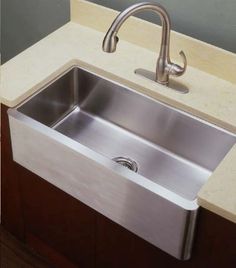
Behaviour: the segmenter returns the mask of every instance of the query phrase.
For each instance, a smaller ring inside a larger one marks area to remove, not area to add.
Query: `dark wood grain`
[[[200,209],[197,227],[197,231],[191,259],[183,262],[172,257],[115,223],[108,219],[29,171],[13,162],[11,153],[8,122],[6,114],[7,107],[2,107],[2,124],[3,128],[2,135],[3,140],[2,151],[6,156],[4,161],[2,186],[3,224],[8,230],[45,257],[54,267],[65,268],[77,267],[88,268],[92,267],[101,268],[180,268],[236,268],[236,225],[204,209]]]
[[[10,137],[9,124],[7,114],[7,107],[1,104],[1,196],[2,200],[1,204],[2,224],[6,229],[20,239],[24,241],[24,221],[22,216],[21,198],[19,188],[19,181],[18,170],[19,166],[13,161],[12,156],[11,144]]]
[[[6,231],[0,226],[0,267],[3,268],[50,268],[51,266],[44,260],[33,251],[16,239]]]
[[[81,267],[93,267],[95,262],[94,250],[95,248],[95,235],[96,213],[91,209],[62,191],[22,167],[20,174],[20,183],[26,232],[34,235],[64,256]]]

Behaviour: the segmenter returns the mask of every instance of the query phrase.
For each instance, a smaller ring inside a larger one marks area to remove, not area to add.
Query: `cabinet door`
[[[95,233],[96,213],[92,210],[83,204],[47,182],[23,168],[22,167],[20,177],[21,189],[23,204],[23,208],[25,223],[26,236],[36,236],[44,243],[55,251],[64,256],[78,267],[86,267],[84,268],[94,267],[95,259]]]

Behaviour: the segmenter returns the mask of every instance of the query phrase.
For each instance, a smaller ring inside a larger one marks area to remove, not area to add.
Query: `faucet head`
[[[119,40],[119,39],[116,34],[116,32],[112,31],[108,31],[103,41],[103,51],[108,53],[112,53],[116,51],[116,46]]]

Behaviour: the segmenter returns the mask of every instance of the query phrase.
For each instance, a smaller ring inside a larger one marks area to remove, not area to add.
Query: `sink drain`
[[[112,160],[125,167],[135,172],[139,171],[138,170],[138,166],[136,162],[128,158],[124,157],[116,157],[112,159]]]

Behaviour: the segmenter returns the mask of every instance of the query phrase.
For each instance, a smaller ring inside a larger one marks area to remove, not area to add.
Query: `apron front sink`
[[[9,110],[9,114],[14,160],[25,167],[134,233],[175,257],[181,259],[186,259],[190,257],[198,208],[196,197],[200,189],[236,141],[236,136],[222,129],[146,96],[126,87],[79,67],[73,67],[17,107]]]

